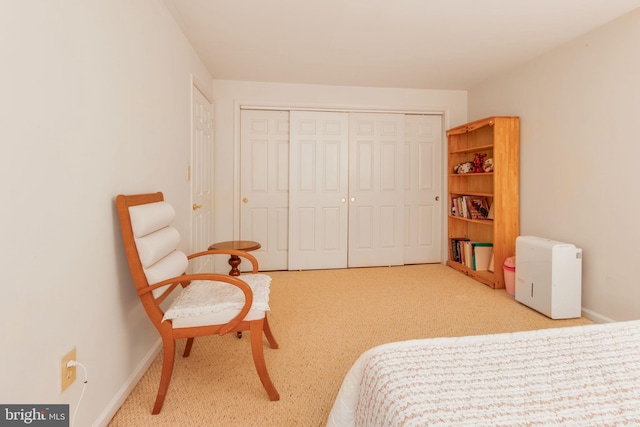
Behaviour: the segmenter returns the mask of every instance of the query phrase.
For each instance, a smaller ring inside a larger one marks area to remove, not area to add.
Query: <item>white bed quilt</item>
[[[386,344],[367,351],[357,360],[345,378],[328,419],[328,426],[459,426],[578,425],[582,426],[621,425],[640,425],[640,321],[632,321],[491,335],[415,340]]]

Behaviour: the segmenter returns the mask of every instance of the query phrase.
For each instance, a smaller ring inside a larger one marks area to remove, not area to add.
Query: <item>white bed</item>
[[[489,335],[404,341],[382,345],[362,354],[346,375],[328,419],[328,427],[367,426],[471,426],[562,425],[583,426],[640,425],[640,321],[622,322]]]

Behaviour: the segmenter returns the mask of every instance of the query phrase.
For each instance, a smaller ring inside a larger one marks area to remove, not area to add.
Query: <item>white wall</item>
[[[190,186],[186,178],[190,149],[190,96],[192,72],[211,91],[211,78],[160,0],[26,0],[5,2],[0,6],[0,120],[1,241],[2,295],[0,309],[2,322],[0,364],[0,403],[70,403],[72,414],[80,394],[83,374],[64,394],[60,394],[59,364],[62,356],[76,346],[78,360],[89,369],[89,383],[77,416],[76,425],[105,424],[133,376],[157,343],[158,336],[144,313],[132,285],[122,248],[113,201],[116,194],[161,191],[177,206],[177,227],[188,236]]]
[[[240,105],[261,106],[333,108],[342,108],[371,110],[444,112],[445,128],[464,123],[467,117],[467,91],[377,88],[268,83],[214,80],[213,89],[216,107],[216,167],[216,193],[215,230],[216,240],[229,240],[239,237],[239,111]]]
[[[640,318],[640,289],[638,278],[638,242],[640,238],[640,191],[637,184],[640,159],[639,131],[635,128],[640,122],[640,57],[638,47],[640,36],[640,9],[558,48],[520,67],[481,84],[469,91],[469,119],[493,115],[516,115],[521,117],[521,235],[535,235],[573,243],[583,249],[583,306],[586,314],[597,320],[624,320]]]

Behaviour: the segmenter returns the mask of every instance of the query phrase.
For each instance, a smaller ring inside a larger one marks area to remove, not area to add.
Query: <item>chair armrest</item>
[[[217,249],[215,250],[209,250],[196,253],[192,254],[187,257],[190,260],[197,257],[208,255],[233,255],[244,258],[249,261],[252,265],[252,274],[258,273],[259,269],[258,261],[254,256],[247,252],[231,249]]]
[[[239,278],[223,274],[213,273],[199,273],[197,274],[186,274],[159,282],[144,289],[138,290],[138,294],[142,295],[151,291],[157,288],[169,285],[181,283],[185,287],[185,282],[198,281],[211,281],[224,282],[237,287],[243,292],[245,299],[244,305],[238,314],[223,327],[219,330],[219,335],[223,335],[234,329],[245,317],[250,310],[253,303],[253,292],[250,286],[245,282]]]

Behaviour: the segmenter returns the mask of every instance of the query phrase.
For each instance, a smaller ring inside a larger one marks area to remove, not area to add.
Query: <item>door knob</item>
[[[351,197],[350,201],[353,202],[355,202],[356,198],[355,200],[355,197]]]
[[[346,202],[346,198],[341,198],[341,203],[345,203]]]
[[[439,199],[439,196],[435,196],[435,201],[439,201],[440,197]]]
[[[201,205],[194,203],[193,205],[193,209],[194,211],[199,209],[202,208],[202,205]]]
[[[242,199],[242,202],[246,204],[247,202],[248,204],[248,197],[247,199],[246,197]]]

